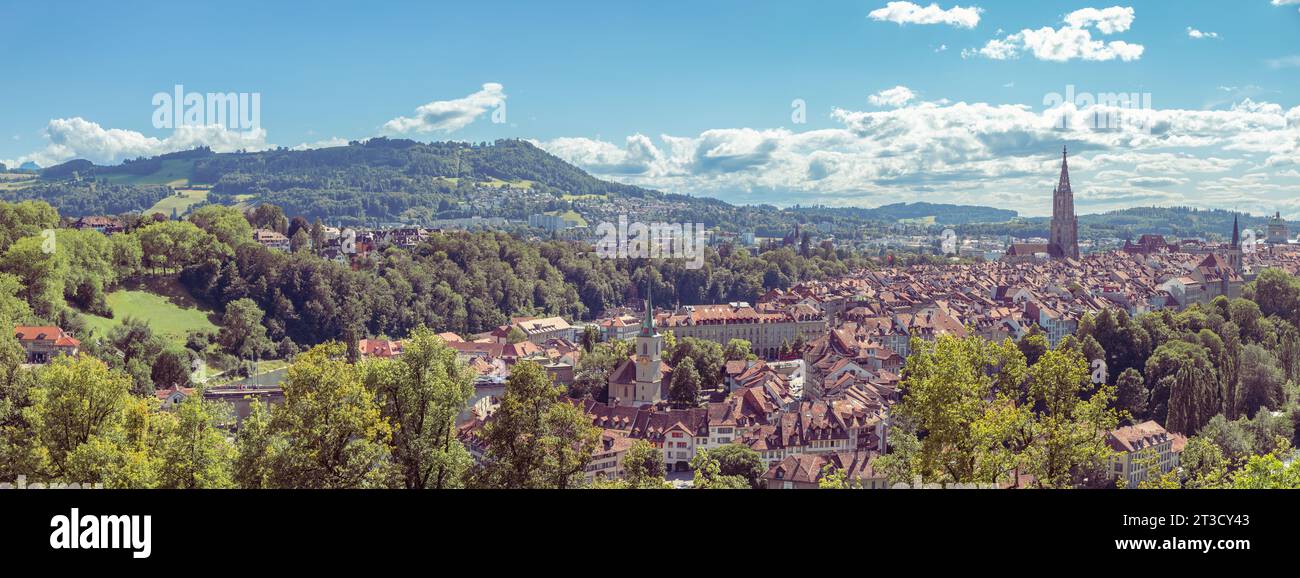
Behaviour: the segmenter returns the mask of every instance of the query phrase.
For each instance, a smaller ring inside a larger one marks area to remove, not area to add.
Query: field
[[[166,185],[179,188],[189,186],[193,168],[193,161],[188,159],[170,159],[162,161],[161,169],[151,174],[140,175],[121,173],[114,174],[112,173],[104,174],[103,177],[112,183],[121,184],[151,185]]]
[[[104,337],[127,316],[147,321],[155,333],[170,341],[183,342],[188,332],[192,330],[217,330],[216,326],[209,317],[208,313],[198,308],[191,296],[172,279],[160,281],[152,281],[146,285],[135,285],[107,294],[107,302],[114,315],[113,319],[86,314],[88,332]]]
[[[576,222],[578,227],[588,227],[588,222],[580,214],[573,210],[569,210],[563,212],[553,211],[546,214],[559,216],[569,221]]]
[[[189,189],[177,189],[176,194],[163,199],[148,210],[144,214],[162,213],[170,218],[174,209],[179,217],[187,214],[191,207],[206,200],[209,192],[209,188],[191,188]]]
[[[23,174],[0,174],[0,191],[22,189],[38,182],[35,176]]]

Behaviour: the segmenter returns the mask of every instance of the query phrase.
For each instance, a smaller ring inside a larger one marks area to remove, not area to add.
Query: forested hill
[[[921,203],[900,203],[874,209],[850,209],[815,207],[734,206],[716,199],[667,193],[601,180],[524,140],[500,140],[492,143],[426,142],[381,137],[337,147],[307,150],[278,149],[259,152],[215,153],[205,148],[128,161],[116,166],[98,166],[81,159],[46,168],[30,186],[0,190],[0,199],[14,201],[36,198],[48,201],[67,216],[159,211],[180,216],[204,203],[250,207],[263,202],[281,206],[287,214],[322,220],[330,224],[421,224],[468,217],[501,217],[521,221],[536,213],[569,214],[606,219],[615,214],[648,211],[647,217],[686,222],[700,222],[732,232],[753,232],[760,236],[784,236],[798,224],[817,226],[840,237],[868,234],[878,227],[903,221],[918,225],[1003,221],[1017,216],[1014,211]],[[167,186],[182,199],[167,200]]]
[[[180,217],[205,203],[250,207],[263,203],[281,206],[286,214],[337,225],[429,225],[448,219],[500,217],[520,222],[535,214],[576,214],[591,222],[610,220],[620,214],[679,222],[699,222],[734,233],[751,232],[761,237],[784,237],[797,225],[815,225],[817,230],[844,239],[865,239],[906,224],[913,230],[953,225],[963,234],[1005,234],[1023,237],[1048,235],[1047,218],[1019,219],[1015,211],[987,207],[921,203],[897,203],[875,208],[737,206],[715,199],[654,191],[631,185],[601,180],[524,140],[500,140],[491,143],[427,142],[379,137],[338,147],[304,150],[279,149],[257,152],[215,153],[205,148],[128,161],[116,166],[98,166],[86,160],[75,160],[42,170],[39,179],[0,186],[0,201],[37,199],[51,203],[65,216],[157,212]],[[1080,236],[1085,239],[1126,238],[1155,233],[1184,237],[1210,237],[1230,231],[1231,213],[1181,208],[1136,208],[1099,215],[1080,215]],[[1246,217],[1242,226],[1264,227],[1266,219]]]
[[[1180,238],[1224,239],[1231,234],[1234,218],[1239,219],[1240,227],[1266,230],[1269,218],[1219,209],[1211,210],[1188,207],[1134,207],[1105,213],[1078,215],[1079,238],[1098,239],[1108,238],[1135,240],[1143,234],[1157,234]],[[1018,237],[1047,237],[1050,231],[1050,217],[1015,219],[1004,223],[984,223],[958,227],[959,233],[982,235],[1010,235]]]

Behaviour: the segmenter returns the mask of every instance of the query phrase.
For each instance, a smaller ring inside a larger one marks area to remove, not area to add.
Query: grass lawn
[[[157,185],[166,185],[174,187],[184,187],[189,185],[193,170],[193,161],[188,159],[170,159],[162,161],[161,169],[151,174],[140,175],[121,173],[103,175],[109,182],[117,184]]]
[[[86,314],[88,332],[104,337],[127,316],[147,320],[154,332],[173,342],[183,342],[189,330],[217,330],[216,326],[209,317],[209,313],[198,308],[193,299],[174,279],[162,279],[127,287],[108,294],[106,299],[114,315],[113,319]]]
[[[573,210],[569,210],[562,212],[554,211],[546,214],[559,216],[567,220],[572,221],[577,223],[579,227],[584,227],[588,226],[588,222],[580,214]]]
[[[3,178],[0,178],[0,190],[15,190],[25,188],[33,185],[39,182],[35,177],[28,177],[24,175],[3,175]],[[23,178],[10,178],[12,177],[25,177]]]
[[[193,205],[205,201],[210,189],[178,189],[175,194],[161,200],[143,214],[161,213],[170,217],[174,208],[178,216],[185,216]]]
[[[533,185],[533,181],[518,179],[506,181],[492,177],[482,184],[490,187],[499,188],[507,187],[532,189]]]

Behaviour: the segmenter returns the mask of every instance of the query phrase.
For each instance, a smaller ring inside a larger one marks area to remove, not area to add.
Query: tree
[[[253,227],[238,208],[217,204],[208,204],[197,209],[190,214],[188,218],[191,223],[210,234],[231,248],[237,248],[241,245],[252,242]]]
[[[69,454],[94,436],[104,433],[123,418],[122,411],[130,400],[130,379],[120,372],[112,371],[101,361],[83,355],[77,357],[59,356],[37,372],[38,386],[31,391],[33,402],[26,415],[38,442],[44,449],[56,474],[65,474]]]
[[[148,489],[161,487],[163,482],[162,472],[166,464],[162,451],[176,437],[177,419],[172,413],[158,411],[158,401],[154,398],[140,398],[132,397],[127,400],[117,419],[106,425],[103,430],[90,436],[68,454],[65,467],[66,478],[84,483],[99,483],[110,489]]]
[[[1245,296],[1258,305],[1261,314],[1265,316],[1277,316],[1290,321],[1293,325],[1300,324],[1300,281],[1282,269],[1268,268],[1259,272],[1258,276],[1246,289]]]
[[[890,439],[900,431],[917,439],[916,447],[887,465],[896,472],[909,472],[926,482],[945,483],[996,483],[1019,466],[1020,439],[1032,419],[1028,409],[1017,403],[1027,374],[1025,358],[1014,342],[992,343],[975,336],[961,339],[945,335],[931,342],[914,338],[903,373],[903,401],[894,407],[897,426]]]
[[[730,339],[727,343],[723,351],[723,356],[726,361],[751,360],[757,359],[757,357],[752,351],[752,346],[751,342],[741,339]]]
[[[110,348],[107,357],[114,368],[122,371],[131,376],[133,383],[132,392],[138,395],[152,395],[156,388],[152,379],[153,365],[163,350],[164,344],[161,338],[154,334],[152,328],[146,320],[127,316],[121,323],[110,330],[105,344]]]
[[[289,224],[281,207],[271,204],[263,203],[246,213],[247,220],[256,228],[270,230],[284,234],[287,230]]]
[[[1226,480],[1229,463],[1222,449],[1211,440],[1201,435],[1192,437],[1188,440],[1180,457],[1180,468],[1182,472],[1182,486],[1191,489],[1206,489],[1222,487]]]
[[[682,363],[676,366],[672,373],[668,395],[668,399],[674,408],[679,409],[694,407],[698,405],[698,395],[700,388],[700,379],[693,362],[690,358],[684,358]]]
[[[714,342],[690,337],[686,337],[676,341],[675,345],[666,355],[669,365],[673,366],[675,373],[687,359],[693,365],[697,377],[698,389],[713,389],[721,382],[724,360],[722,347]]]
[[[1254,416],[1259,410],[1278,409],[1285,398],[1283,389],[1284,377],[1277,358],[1262,347],[1254,343],[1243,346],[1241,353],[1239,401],[1237,405],[1247,416]]]
[[[1115,398],[1114,387],[1103,384],[1090,392],[1088,363],[1081,352],[1065,343],[1059,347],[1045,352],[1029,370],[1030,395],[1043,409],[1037,415],[1032,427],[1033,434],[1026,452],[1026,466],[1041,486],[1058,488],[1073,487],[1083,473],[1099,471],[1112,454],[1106,443],[1106,433],[1118,427],[1119,413],[1110,407]],[[1086,393],[1092,394],[1083,399]]]
[[[271,418],[268,404],[255,400],[250,403],[250,413],[243,421],[239,429],[236,441],[236,455],[233,467],[233,479],[238,487],[246,489],[270,488],[270,470],[274,456],[283,449],[283,440],[276,438],[271,430]]]
[[[577,364],[574,381],[568,393],[571,398],[581,399],[588,395],[600,402],[607,401],[608,380],[611,373],[631,356],[634,343],[630,340],[614,340],[596,344],[591,351],[580,357]]]
[[[1094,315],[1086,316],[1080,323],[1077,335],[1085,341],[1088,336],[1094,338],[1105,352],[1107,366],[1112,375],[1118,375],[1129,369],[1142,369],[1152,349],[1152,337],[1137,321],[1128,315],[1126,311],[1107,308]]]
[[[236,448],[228,441],[222,427],[231,422],[233,418],[232,408],[226,403],[205,400],[202,395],[195,395],[181,403],[175,410],[176,422],[174,433],[161,445],[162,463],[160,485],[166,488],[197,489],[229,488],[234,486],[233,468]]]
[[[1179,340],[1172,340],[1158,347],[1148,360],[1144,374],[1152,389],[1150,417],[1156,421],[1164,423],[1168,430],[1191,436],[1212,417],[1219,412],[1220,406],[1218,382],[1215,369],[1208,356],[1208,350],[1203,346]]]
[[[291,252],[296,253],[312,248],[310,236],[305,229],[299,228],[290,238],[290,246]]]
[[[561,399],[562,388],[555,386],[546,371],[536,362],[522,361],[513,367],[498,409],[483,431],[484,459],[473,476],[478,486],[501,488],[551,488],[576,486],[599,441],[599,430],[571,404]]]
[[[1116,408],[1127,413],[1135,423],[1140,421],[1146,416],[1149,394],[1144,378],[1139,371],[1133,368],[1127,368],[1120,374],[1116,384],[1117,393]]]
[[[65,284],[68,274],[68,261],[56,250],[48,251],[47,239],[40,236],[18,238],[0,257],[0,272],[8,273],[19,279],[19,296],[29,305],[33,314],[38,317],[48,319],[54,318],[67,307],[64,303]]]
[[[393,427],[384,418],[373,393],[365,386],[361,368],[345,362],[345,346],[336,342],[314,347],[299,355],[288,369],[283,383],[284,401],[273,413],[271,431],[283,440],[283,449],[274,453],[270,476],[272,486],[288,488],[327,488],[385,487],[390,485],[389,447]]]
[[[229,303],[222,318],[219,341],[227,352],[242,359],[252,358],[261,354],[269,347],[270,342],[262,322],[265,315],[255,302],[246,297]]]
[[[189,387],[191,383],[190,369],[191,365],[189,352],[183,349],[168,349],[159,354],[155,360],[151,372],[151,379],[154,387],[158,389],[167,389],[175,387]]]
[[[0,479],[14,480],[19,475],[44,471],[47,454],[42,446],[34,440],[34,430],[31,422],[32,390],[37,385],[33,372],[25,367],[26,353],[12,332],[0,332]],[[4,312],[0,309],[0,327],[13,327]]]
[[[850,489],[853,487],[850,483],[847,477],[847,473],[841,468],[837,468],[833,463],[827,463],[821,468],[818,484],[818,489]]]
[[[474,393],[473,373],[432,329],[420,328],[415,331],[406,342],[403,355],[392,360],[378,360],[369,362],[365,369],[369,388],[377,393],[385,417],[394,425],[393,444],[393,458],[401,469],[405,486],[409,489],[442,488],[459,487],[472,462],[470,454],[457,438],[456,419]]]
[[[699,449],[689,463],[694,473],[693,489],[748,489],[752,486],[744,477],[736,475],[725,475],[721,473],[721,466],[718,460],[713,458],[709,450]]]
[[[202,263],[219,256],[228,256],[231,251],[231,246],[189,222],[169,221],[165,219],[161,222],[156,222],[131,233],[139,238],[143,259],[142,266],[147,267],[155,272],[176,270],[192,264]]]
[[[1035,364],[1039,358],[1050,348],[1050,342],[1036,325],[1031,330],[1020,339],[1017,345],[1029,365]]]
[[[634,441],[625,453],[621,462],[623,470],[623,478],[632,489],[656,489],[670,487],[665,479],[665,466],[662,452],[652,444],[644,440],[639,439]]]
[[[758,489],[762,482],[761,477],[767,470],[761,456],[749,446],[734,444],[728,444],[711,451],[711,456],[718,462],[720,473],[725,476],[737,476],[746,480],[753,488]]]
[[[542,478],[545,488],[566,489],[581,485],[586,469],[601,441],[601,430],[592,425],[590,420],[579,406],[562,401],[553,404],[544,415],[543,424],[545,434],[537,442],[544,455]]]
[[[1300,462],[1292,461],[1288,464],[1279,459],[1276,455],[1270,453],[1263,456],[1252,456],[1243,468],[1232,475],[1231,487],[1237,489],[1300,489]]]
[[[527,334],[518,327],[512,325],[507,333],[507,342],[511,344],[517,344],[527,340],[528,338]]]
[[[601,342],[600,331],[595,325],[586,325],[580,338],[580,345],[585,353],[590,353],[596,345]]]

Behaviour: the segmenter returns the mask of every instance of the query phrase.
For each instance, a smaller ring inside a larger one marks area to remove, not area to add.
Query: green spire
[[[651,287],[649,277],[647,277],[647,282],[646,297],[645,301],[646,305],[646,311],[641,328],[641,334],[645,336],[655,335]]]

